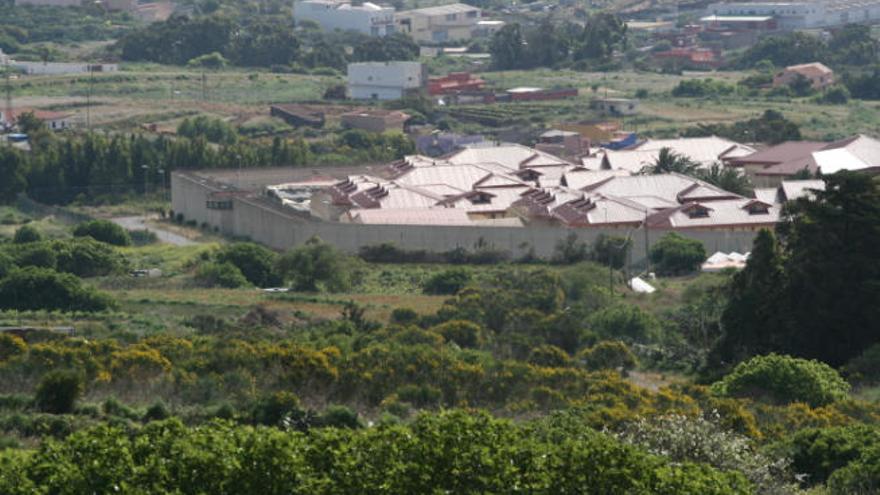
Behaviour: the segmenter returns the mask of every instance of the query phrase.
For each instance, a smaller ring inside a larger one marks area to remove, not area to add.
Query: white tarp
[[[750,253],[742,254],[735,252],[728,253],[716,252],[707,259],[701,266],[701,272],[719,272],[725,269],[731,268],[736,269],[740,269],[744,268],[749,257]]]
[[[655,292],[656,290],[652,285],[638,277],[635,277],[630,280],[629,286],[634,292],[641,293],[647,293],[649,294]]]

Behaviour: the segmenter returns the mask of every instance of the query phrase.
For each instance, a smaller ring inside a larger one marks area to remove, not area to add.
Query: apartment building
[[[478,29],[482,14],[480,9],[472,6],[459,3],[425,8],[399,12],[394,15],[395,23],[398,31],[408,34],[417,42],[427,42],[466,41],[472,38]]]
[[[358,100],[392,100],[399,99],[410,94],[418,93],[425,86],[427,79],[427,74],[423,64],[416,62],[393,61],[395,62],[369,62],[348,64],[347,72],[348,92],[350,98]]]
[[[294,8],[294,18],[298,23],[305,20],[315,22],[326,31],[354,31],[373,36],[385,36],[391,34],[395,31],[394,22],[394,8],[369,2],[354,6],[351,2],[336,0],[303,0],[295,3]]]

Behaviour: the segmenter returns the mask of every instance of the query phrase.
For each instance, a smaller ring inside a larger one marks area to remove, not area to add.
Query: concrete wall
[[[510,252],[513,257],[521,256],[531,249],[540,257],[548,258],[553,255],[558,242],[574,232],[582,242],[592,243],[601,234],[631,236],[633,241],[632,259],[635,264],[645,259],[645,232],[640,229],[591,228],[583,229],[572,229],[561,227],[493,227],[368,225],[322,222],[287,212],[263,199],[242,197],[234,197],[232,210],[211,210],[205,207],[210,194],[221,190],[214,184],[176,172],[172,176],[172,205],[175,213],[182,213],[186,220],[194,220],[200,224],[205,222],[228,235],[244,236],[278,250],[285,250],[303,243],[315,235],[347,252],[356,253],[360,247],[392,242],[399,247],[409,249],[422,249],[433,252],[443,252],[458,247],[473,249],[475,245],[486,244]],[[708,253],[737,251],[743,253],[751,250],[752,242],[756,234],[748,231],[677,231],[681,235],[702,241]],[[666,234],[667,230],[650,229],[647,235],[649,246]]]

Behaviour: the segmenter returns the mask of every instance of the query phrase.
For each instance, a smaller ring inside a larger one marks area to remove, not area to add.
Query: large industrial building
[[[816,0],[814,1],[746,2],[725,2],[711,4],[707,10],[707,17],[702,20],[723,24],[727,18],[737,23],[756,24],[772,22],[780,29],[791,30],[834,27],[850,23],[873,23],[880,22],[880,0]]]

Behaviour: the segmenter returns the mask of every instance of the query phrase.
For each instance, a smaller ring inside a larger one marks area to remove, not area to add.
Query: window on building
[[[687,213],[690,218],[705,218],[709,216],[709,210],[705,208],[699,207],[688,209]]]
[[[453,21],[457,19],[457,14],[453,13],[451,14],[446,14],[446,16],[445,16],[447,21]]]
[[[221,210],[231,210],[233,206],[231,200],[208,200],[206,203],[206,208],[210,209]]]
[[[474,18],[478,17],[479,13],[478,11],[470,11],[466,14],[468,18]]]
[[[469,198],[471,203],[476,205],[479,204],[489,204],[491,201],[491,197],[487,195],[483,194],[478,194]]]

